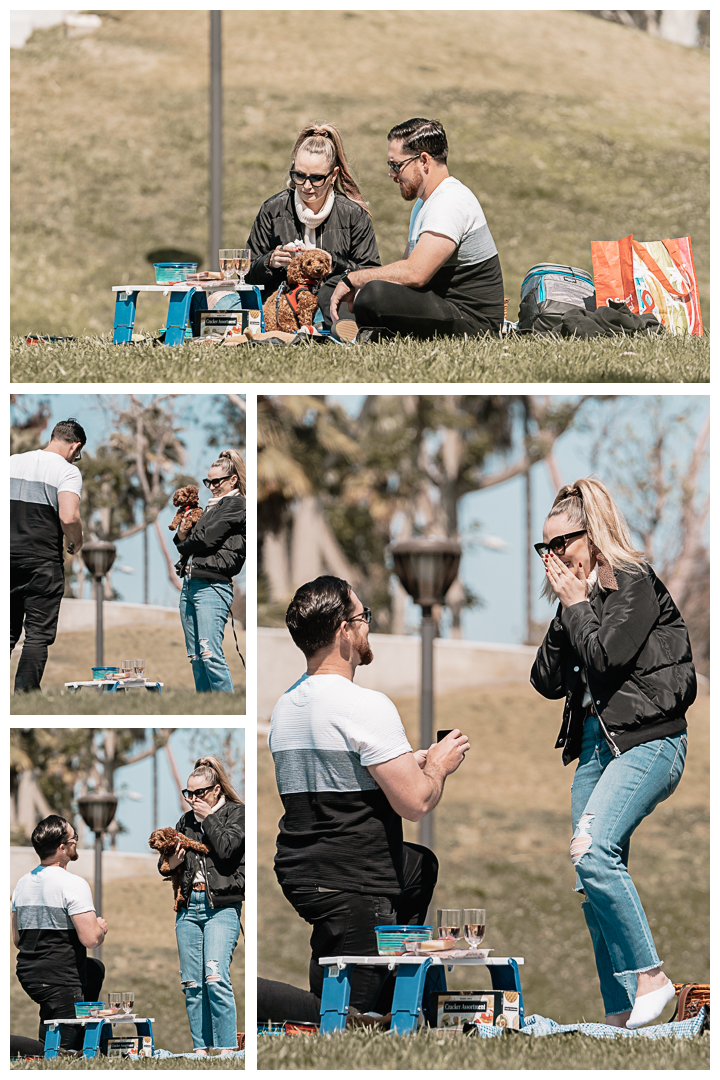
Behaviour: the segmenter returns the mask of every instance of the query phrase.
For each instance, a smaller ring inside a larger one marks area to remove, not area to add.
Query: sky
[[[118,770],[115,774],[115,791],[120,796],[116,816],[127,831],[117,836],[117,851],[150,853],[147,842],[153,827],[153,772],[152,757]],[[176,784],[173,778],[166,752],[162,749],[158,754],[158,827],[174,826],[183,812]],[[197,742],[199,729],[183,729],[175,730],[170,739],[170,745],[180,775],[181,783],[185,786],[195,760],[205,752],[206,744]],[[235,737],[244,755],[245,735],[244,728],[234,728]],[[147,738],[133,749],[133,754],[150,745],[150,731]],[[86,846],[94,847],[94,834],[86,829]],[[229,729],[217,729],[217,734],[221,739]],[[198,753],[193,753],[193,742]],[[244,798],[244,791],[238,793]]]
[[[460,572],[461,580],[483,599],[483,606],[464,611],[462,618],[463,636],[468,640],[520,645],[525,639],[525,492],[523,476],[495,487],[469,494],[461,501],[459,514],[461,537],[465,540]],[[573,428],[555,443],[555,456],[562,482],[569,483],[592,472],[591,455],[603,416],[615,403],[596,398],[587,414],[587,426]],[[539,462],[531,471],[534,542],[542,541],[542,526],[555,494],[547,466]],[[671,416],[685,410],[693,417],[693,432],[699,429],[709,408],[709,396],[663,395],[663,415]],[[553,609],[539,594],[543,583],[543,568],[540,558],[533,558],[533,618],[547,621]],[[622,403],[624,421],[631,419],[640,434],[648,428],[647,398],[632,395]],[[471,542],[471,525],[479,522],[477,534],[500,539],[507,544],[503,551]],[[351,415],[357,415],[365,398],[359,395],[334,395],[329,399],[341,403]],[[673,444],[675,452],[685,461],[689,455],[690,442],[677,439]],[[409,626],[419,625],[420,610],[408,600],[407,621]],[[448,636],[449,616],[445,614],[441,636]],[[707,491],[710,466],[706,466],[702,480]],[[488,461],[489,472],[500,462]],[[596,471],[602,480],[602,469]]]
[[[49,404],[51,415],[43,436],[45,444],[55,423],[72,416],[78,419],[86,431],[88,452],[94,453],[109,429],[108,402],[127,402],[127,395],[70,394],[19,394],[29,414],[33,413],[41,401]],[[219,395],[203,394],[176,395],[175,406],[182,425],[181,437],[186,446],[186,459],[183,471],[201,481],[222,447],[208,447],[208,429],[221,420]],[[139,533],[117,543],[117,555],[112,571],[112,583],[122,602],[143,603],[143,533]],[[168,579],[166,565],[153,527],[149,531],[149,604],[177,608],[179,594]],[[171,556],[174,555],[173,535],[167,528],[176,512],[171,503],[159,516]],[[201,485],[200,504],[204,505],[211,494]],[[91,581],[85,585],[85,598],[91,598]],[[138,395],[144,403],[159,395]],[[245,569],[238,578],[241,586],[245,586]],[[20,414],[13,408],[13,418]]]

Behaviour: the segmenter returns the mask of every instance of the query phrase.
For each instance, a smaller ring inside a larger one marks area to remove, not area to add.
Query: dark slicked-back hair
[[[39,822],[32,833],[31,842],[39,858],[43,860],[52,856],[67,839],[67,828],[68,822],[63,818],[57,815],[50,815]]]
[[[332,576],[322,576],[298,588],[286,613],[286,624],[294,642],[308,658],[332,644],[336,633],[342,622],[347,620],[353,615],[354,603],[351,596],[351,587],[345,580]]]
[[[79,442],[83,447],[87,440],[85,431],[76,419],[71,417],[66,420],[58,422],[53,429],[51,436],[51,440],[55,440],[71,444]]]
[[[447,162],[448,152],[448,144],[446,134],[440,121],[421,118],[413,118],[392,128],[388,135],[388,141],[398,140],[402,142],[403,151],[409,154],[427,153],[436,160],[442,163]]]

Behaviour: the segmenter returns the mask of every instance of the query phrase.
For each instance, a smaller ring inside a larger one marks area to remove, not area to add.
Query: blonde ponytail
[[[328,172],[338,165],[339,173],[334,182],[334,189],[358,204],[369,214],[369,207],[362,197],[360,190],[352,174],[339,130],[331,123],[317,122],[305,126],[298,134],[291,156],[291,168],[293,167],[298,152],[302,150],[311,153],[324,155],[328,163]],[[288,187],[293,187],[292,181],[288,179]]]
[[[219,785],[227,801],[242,804],[243,800],[239,796],[233,786],[222,762],[214,756],[200,757],[195,763],[194,769],[191,775],[203,778],[208,785]]]
[[[234,475],[238,478],[237,489],[242,497],[246,497],[246,469],[244,459],[238,450],[232,449],[221,451],[217,460],[213,463],[211,467],[222,467],[224,470],[224,476],[230,476]]]

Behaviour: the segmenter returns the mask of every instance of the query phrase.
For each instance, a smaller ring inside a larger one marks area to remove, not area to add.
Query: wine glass
[[[145,659],[134,659],[133,664],[135,675],[140,678],[144,678],[145,668]]]
[[[119,1012],[120,1008],[122,1004],[122,994],[118,993],[108,993],[108,1006],[112,1009]]]
[[[438,909],[437,913],[438,925],[438,938],[453,938],[454,941],[461,936],[462,918],[462,910],[458,909]]]
[[[486,929],[486,909],[464,909],[462,914],[463,930],[463,934],[471,950],[477,949],[484,938]]]
[[[121,663],[121,672],[123,677],[133,674],[134,669],[133,666],[133,661],[129,660],[123,660]]]
[[[225,280],[229,280],[237,269],[235,249],[219,249],[219,261],[220,269]]]
[[[126,1015],[129,1015],[133,1007],[135,998],[134,997],[134,992],[122,992],[121,996],[123,1009]]]
[[[251,250],[248,248],[234,249],[237,270],[239,275],[239,285],[245,285],[245,274],[249,271],[251,264]]]

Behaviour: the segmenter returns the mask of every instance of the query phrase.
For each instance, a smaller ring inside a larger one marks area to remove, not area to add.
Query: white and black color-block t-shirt
[[[275,870],[281,885],[320,887],[397,896],[403,889],[403,844],[402,821],[374,780],[367,766],[389,761],[412,750],[396,707],[384,694],[358,686],[341,675],[306,675],[280,698],[273,712],[268,742],[274,759],[277,784],[285,812],[279,824]]]
[[[19,880],[12,895],[12,910],[16,912],[20,941],[17,963],[17,976],[23,984],[41,983],[51,985],[83,984],[86,974],[86,948],[81,944],[71,916],[95,910],[90,886],[83,878],[60,867],[40,865]]]
[[[54,451],[38,450],[10,456],[10,482],[11,516],[10,523],[11,557],[30,563],[63,560],[63,534],[60,522],[58,496],[59,492],[73,492],[80,497],[82,489],[82,477],[79,469]]]
[[[425,201],[418,199],[413,208],[409,225],[408,256],[424,232],[436,233],[451,239],[457,246],[453,253],[424,287],[456,305],[464,315],[477,323],[479,330],[501,329],[504,310],[503,281],[498,252],[480,203],[471,190],[454,177],[446,177]]]

